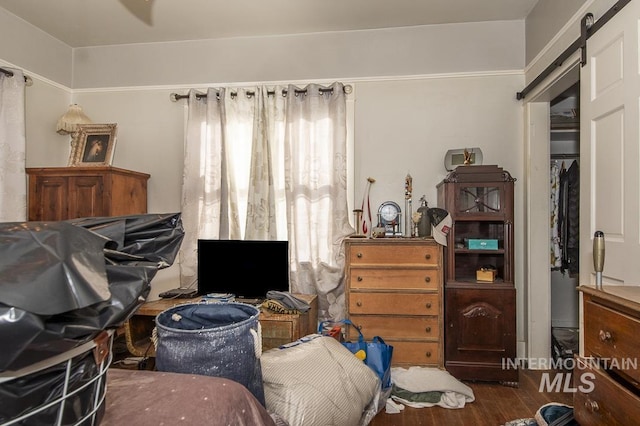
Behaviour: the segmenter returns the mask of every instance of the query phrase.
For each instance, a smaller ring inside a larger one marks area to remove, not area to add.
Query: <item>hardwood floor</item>
[[[423,408],[415,408],[407,407],[398,414],[386,414],[383,409],[371,422],[370,426],[408,426],[431,425],[459,425],[500,426],[509,421],[524,418],[533,418],[537,410],[546,403],[555,402],[572,406],[573,392],[539,392],[541,378],[544,371],[540,370],[524,370],[520,369],[519,387],[515,388],[503,386],[497,383],[471,382],[464,382],[474,391],[475,401],[460,409],[447,409],[439,407]],[[559,370],[550,371],[552,379]]]

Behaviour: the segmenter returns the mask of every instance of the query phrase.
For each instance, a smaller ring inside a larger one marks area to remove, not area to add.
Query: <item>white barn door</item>
[[[595,277],[592,253],[594,231],[603,231],[605,236],[605,259],[603,275],[603,285],[640,285],[640,214],[639,204],[640,184],[639,177],[640,159],[639,142],[640,110],[640,77],[638,44],[640,12],[640,1],[631,1],[587,41],[587,64],[581,70],[581,96],[580,109],[581,131],[580,154],[580,284],[595,284]]]

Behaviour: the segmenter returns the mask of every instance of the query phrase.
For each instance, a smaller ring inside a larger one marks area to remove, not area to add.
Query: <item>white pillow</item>
[[[290,426],[303,426],[350,425],[367,424],[371,417],[371,405],[377,403],[376,399],[380,391],[381,383],[375,372],[367,366],[334,338],[320,335],[310,335],[281,350],[277,348],[264,352],[261,358],[266,407],[269,412],[276,413],[289,422]]]

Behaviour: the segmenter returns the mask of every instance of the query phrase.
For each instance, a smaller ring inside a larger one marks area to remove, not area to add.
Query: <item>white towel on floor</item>
[[[398,387],[413,393],[419,393],[437,391],[443,393],[441,399],[438,403],[416,402],[408,401],[393,395],[391,396],[394,400],[415,408],[430,407],[436,405],[446,408],[463,408],[465,404],[474,401],[475,397],[472,389],[455,378],[445,370],[434,368],[414,366],[407,369],[399,367],[392,367],[391,372],[392,382]]]

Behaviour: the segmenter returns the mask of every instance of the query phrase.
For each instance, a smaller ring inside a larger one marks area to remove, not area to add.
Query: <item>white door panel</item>
[[[592,252],[593,233],[598,230],[605,233],[605,261],[603,280],[605,284],[640,285],[640,255],[639,170],[640,165],[639,146],[639,110],[640,88],[638,44],[638,21],[640,17],[640,2],[633,1],[594,34],[587,42],[587,65],[581,69],[581,111],[580,228],[580,284],[595,283]]]
[[[588,45],[589,49],[594,49],[591,53],[590,58],[590,68],[592,71],[592,87],[591,100],[601,100],[614,89],[623,89],[623,60],[624,56],[623,49],[623,33],[617,32],[614,39],[603,45],[596,51],[592,43]],[[620,30],[615,27],[614,31]],[[608,25],[612,24],[609,21]]]

